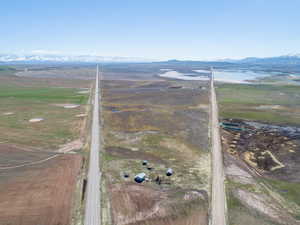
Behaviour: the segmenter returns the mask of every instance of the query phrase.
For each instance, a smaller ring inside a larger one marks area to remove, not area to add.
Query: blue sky
[[[197,59],[238,58],[252,56],[264,57],[295,53],[300,53],[300,0],[294,0],[189,0],[117,0],[102,1],[98,0],[51,0],[47,1],[35,0],[12,0],[1,2],[0,53],[16,53],[49,52],[65,54],[94,54],[106,56],[118,56],[141,57],[155,59]]]

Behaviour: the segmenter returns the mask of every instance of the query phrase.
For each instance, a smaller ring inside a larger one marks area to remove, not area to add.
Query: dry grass
[[[209,190],[209,181],[210,171],[208,148],[208,130],[207,109],[199,106],[201,104],[207,104],[208,100],[207,92],[197,89],[190,88],[184,89],[169,89],[170,82],[128,81],[110,81],[104,83],[104,133],[105,147],[103,171],[108,183],[111,197],[111,205],[113,212],[113,224],[135,225],[144,224],[154,225],[171,224],[182,225],[195,224],[195,220],[201,224],[207,224],[208,198],[203,199],[201,194],[193,200],[183,200],[184,192],[190,189],[204,192],[206,197]],[[150,178],[149,182],[137,186],[132,183],[133,176],[139,172],[145,172]],[[175,172],[174,176],[168,178],[164,175],[167,167],[172,167]],[[142,160],[148,160],[153,170],[149,171],[141,165]],[[162,184],[158,185],[153,180],[159,175],[162,179]],[[130,178],[124,180],[123,175],[124,172],[130,173]],[[119,203],[126,202],[126,207]]]

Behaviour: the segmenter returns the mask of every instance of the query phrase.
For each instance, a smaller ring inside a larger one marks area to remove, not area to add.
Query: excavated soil
[[[223,139],[223,144],[225,141],[228,147],[227,150],[230,154],[246,162],[250,167],[255,169],[258,173],[267,177],[280,179],[281,180],[295,182],[300,182],[300,139],[296,127],[294,133],[292,129],[288,129],[285,127],[275,127],[267,125],[255,127],[254,124],[238,120],[232,120],[224,122],[232,122],[238,124],[245,130],[241,131],[237,131],[228,129],[223,129],[222,133]]]

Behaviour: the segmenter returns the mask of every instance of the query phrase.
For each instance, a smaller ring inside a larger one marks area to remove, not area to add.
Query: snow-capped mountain
[[[42,62],[145,62],[154,61],[152,60],[134,57],[109,57],[94,55],[71,55],[51,54],[0,54],[0,63],[10,63],[33,62],[31,63],[37,62],[35,63]]]

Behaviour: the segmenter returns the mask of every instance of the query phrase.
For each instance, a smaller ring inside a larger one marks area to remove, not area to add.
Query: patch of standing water
[[[208,74],[206,75],[210,75],[210,70],[199,69],[197,70],[193,70],[194,72]]]
[[[196,74],[187,74],[181,73],[177,71],[172,70],[170,71],[169,71],[159,74],[160,77],[171,78],[171,79],[186,80],[193,80],[206,81],[210,79],[207,76],[199,75],[195,73]]]
[[[226,82],[233,83],[249,83],[249,81],[253,81],[259,79],[257,78],[262,78],[270,75],[265,73],[261,73],[250,71],[238,71],[240,70],[232,71],[221,71],[215,70],[214,73],[214,77],[216,81]]]
[[[214,77],[216,81],[231,83],[249,83],[249,81],[253,81],[263,77],[270,76],[271,74],[255,72],[246,70],[242,70],[224,71],[214,70]],[[198,70],[193,70],[194,73],[189,74],[181,73],[177,71],[171,70],[164,71],[163,73],[159,74],[160,77],[164,77],[169,78],[183,80],[209,80],[210,72],[210,70],[201,69]]]

